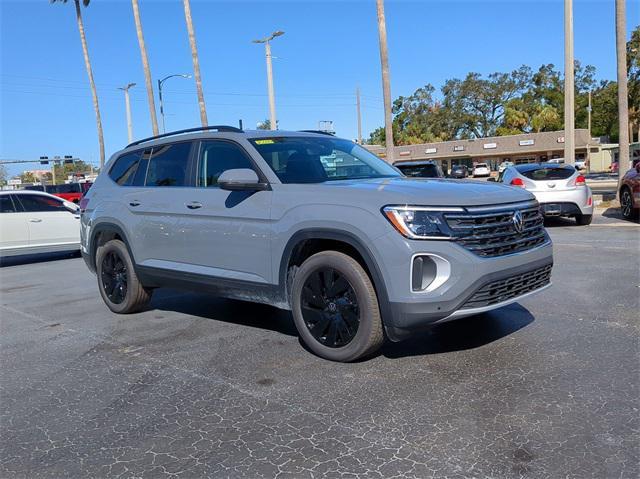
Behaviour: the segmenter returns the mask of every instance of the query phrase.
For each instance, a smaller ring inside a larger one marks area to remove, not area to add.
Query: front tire
[[[584,226],[589,225],[591,224],[593,215],[580,214],[575,217],[577,225]]]
[[[294,322],[302,340],[315,354],[329,360],[343,362],[353,361],[371,354],[379,349],[384,339],[382,324],[376,292],[368,275],[359,263],[348,255],[335,251],[324,251],[311,256],[300,266],[294,278],[291,298]]]
[[[144,288],[137,277],[132,260],[125,244],[119,240],[111,240],[97,248],[96,256],[96,267],[99,290],[102,298],[111,311],[120,314],[126,314],[138,312],[148,304],[151,298],[152,290]]]

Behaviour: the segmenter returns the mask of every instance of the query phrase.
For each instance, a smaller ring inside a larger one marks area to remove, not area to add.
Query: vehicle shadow
[[[154,291],[152,300],[149,309],[176,312],[207,319],[267,330],[273,331],[292,336],[298,335],[290,312],[267,305],[243,301],[227,299],[206,294],[185,292],[176,290],[160,288]]]
[[[80,250],[76,252],[43,253],[35,254],[30,254],[0,258],[0,267],[7,267],[25,265],[52,261],[56,261],[80,257]]]
[[[443,323],[403,341],[395,343],[387,341],[379,353],[387,358],[394,359],[412,356],[436,354],[474,349],[499,340],[516,332],[532,323],[535,319],[527,309],[518,304],[513,304],[491,312]]]
[[[578,226],[574,218],[560,217],[548,217],[544,218],[544,228],[564,227],[571,226]]]

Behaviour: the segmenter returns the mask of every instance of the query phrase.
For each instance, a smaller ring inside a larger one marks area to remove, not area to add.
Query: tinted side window
[[[0,195],[0,213],[7,213],[16,212],[18,211],[12,200],[11,195]]]
[[[129,153],[118,158],[109,172],[109,176],[119,185],[131,185],[135,174],[140,154],[139,152]]]
[[[35,212],[58,211],[67,211],[62,202],[58,200],[44,196],[29,194],[31,195],[22,195],[16,196],[19,201],[26,212]]]
[[[217,186],[218,177],[225,171],[231,169],[245,168],[254,169],[251,161],[240,147],[232,143],[224,141],[205,141],[201,143],[200,153],[198,179],[198,185],[205,187]]]
[[[146,186],[186,186],[186,174],[189,155],[191,147],[191,141],[172,144],[154,147],[150,159],[145,182]]]

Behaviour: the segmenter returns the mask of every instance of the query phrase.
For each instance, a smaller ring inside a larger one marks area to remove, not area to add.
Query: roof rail
[[[299,132],[309,133],[313,133],[326,135],[331,136],[335,136],[335,133],[328,132],[323,130],[299,130]]]
[[[244,131],[233,126],[219,125],[214,125],[210,126],[185,129],[162,134],[138,140],[127,145],[126,148],[143,143],[154,140],[180,134],[213,130],[217,130],[219,132],[230,132],[241,133]]]

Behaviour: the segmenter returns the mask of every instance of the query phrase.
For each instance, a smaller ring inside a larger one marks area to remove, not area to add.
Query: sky
[[[250,42],[280,29],[286,33],[272,42],[277,116],[281,130],[316,129],[320,120],[332,120],[338,136],[354,139],[357,135],[355,88],[360,86],[362,97],[363,136],[384,123],[375,0],[333,1],[243,1],[191,0],[209,123],[237,125],[240,118],[248,129],[269,117],[264,46]],[[51,4],[46,0],[0,0],[0,159],[36,159],[41,156],[72,155],[97,165],[99,160],[95,119],[72,2]],[[563,0],[459,1],[417,1],[385,0],[392,96],[409,95],[429,82],[438,88],[449,78],[462,78],[469,72],[510,71],[525,63],[535,69],[546,63],[563,66]],[[82,12],[102,114],[107,157],[127,145],[124,94],[116,88],[135,81],[131,94],[134,138],[152,135],[142,67],[130,0],[94,0]],[[192,74],[192,63],[181,0],[140,0],[140,9],[156,96],[156,80],[171,74]],[[596,67],[598,79],[615,80],[614,0],[574,0],[575,58]],[[170,78],[163,87],[167,131],[200,126],[194,79]],[[640,23],[640,0],[627,1],[627,25],[629,32]],[[10,174],[20,173],[26,166],[10,167]]]

